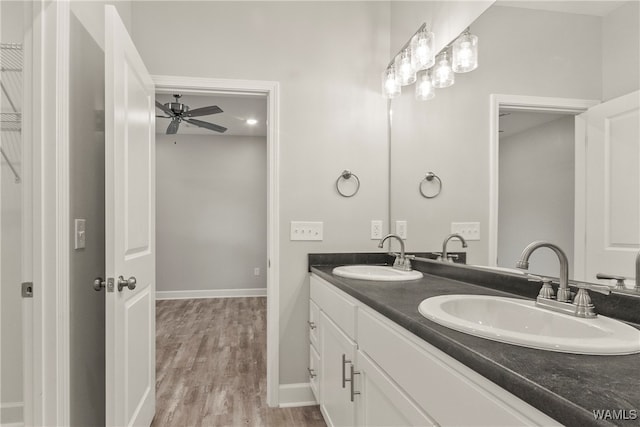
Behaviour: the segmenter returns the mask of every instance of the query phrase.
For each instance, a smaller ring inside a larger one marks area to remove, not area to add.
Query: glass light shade
[[[397,55],[395,59],[395,67],[397,75],[399,81],[402,86],[408,85],[414,83],[416,80],[416,70],[414,69],[411,57],[411,52],[409,48],[407,48]]]
[[[473,35],[466,31],[453,43],[452,50],[452,67],[454,72],[459,73],[469,72],[475,70],[478,66],[478,40],[477,36]]]
[[[448,87],[454,84],[455,80],[455,75],[451,66],[449,59],[448,51],[446,50],[436,57],[436,64],[432,72],[432,83],[435,88],[443,88]]]
[[[416,99],[421,100],[427,100],[431,99],[435,97],[435,91],[433,86],[430,73],[431,74],[429,70],[422,72],[418,74],[415,90],[415,95]]]
[[[383,96],[390,99],[400,95],[401,91],[401,86],[398,79],[396,74],[395,67],[392,65],[383,72],[382,79],[382,90]]]
[[[425,70],[433,66],[435,62],[434,41],[434,34],[424,29],[413,36],[411,40],[410,47],[415,71]]]

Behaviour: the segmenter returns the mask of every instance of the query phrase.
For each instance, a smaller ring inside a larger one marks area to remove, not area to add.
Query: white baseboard
[[[284,408],[289,407],[310,406],[318,404],[312,391],[310,383],[296,383],[292,384],[281,384],[279,387],[279,407]]]
[[[204,290],[167,291],[156,291],[156,300],[183,299],[219,298],[250,297],[266,297],[267,293],[267,288],[249,288],[247,289],[226,289]]]

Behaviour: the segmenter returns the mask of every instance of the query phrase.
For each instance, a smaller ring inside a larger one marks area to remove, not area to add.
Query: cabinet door
[[[320,400],[321,409],[328,426],[355,426],[355,403],[351,401],[351,383],[344,381],[350,379],[351,363],[355,362],[356,344],[327,317],[325,313],[321,311],[320,316]],[[343,364],[343,355],[347,362]]]
[[[368,357],[358,349],[356,366],[359,373],[356,377],[356,390],[360,393],[356,395],[357,411],[357,425],[369,427],[378,426],[434,426],[438,424],[421,410],[405,392],[401,389]]]

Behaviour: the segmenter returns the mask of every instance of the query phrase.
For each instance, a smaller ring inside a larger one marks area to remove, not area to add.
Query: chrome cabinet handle
[[[93,287],[95,291],[100,291],[104,288],[106,287],[106,281],[101,277],[96,277],[93,282]]]
[[[126,287],[131,290],[135,290],[137,282],[136,278],[132,276],[128,279],[124,279],[124,277],[123,276],[119,276],[118,281],[118,291],[120,292],[122,291],[124,287]]]
[[[354,399],[355,395],[359,395],[361,394],[358,390],[358,392],[354,391],[354,377],[355,375],[359,375],[360,373],[359,371],[355,371],[354,368],[353,364],[351,364],[350,369],[351,376],[350,380],[349,380],[351,384],[349,385],[351,386],[350,393],[350,398],[351,402],[354,402]]]
[[[346,378],[346,365],[347,363],[351,363],[351,361],[346,359],[346,355],[344,354],[342,354],[342,387],[343,389],[346,388],[346,382],[350,381],[350,380]]]
[[[315,370],[310,368],[310,366],[308,369],[309,375],[311,379],[315,378],[317,375],[316,373],[315,375]]]
[[[316,322],[308,321],[309,327],[311,330],[316,329],[317,325],[314,323]]]

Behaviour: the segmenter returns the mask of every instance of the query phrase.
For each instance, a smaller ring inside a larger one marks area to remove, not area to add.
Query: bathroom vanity
[[[504,275],[432,261],[414,261],[414,268],[423,272],[423,279],[403,282],[390,282],[344,278],[332,274],[334,266],[345,264],[344,259],[316,258],[310,255],[310,380],[313,391],[328,425],[489,425],[493,426],[536,425],[637,425],[640,406],[640,354],[609,356],[580,355],[540,350],[496,342],[455,331],[428,320],[418,312],[418,306],[425,298],[447,294],[535,297],[537,286]],[[614,297],[608,304],[602,299],[603,309],[627,313],[640,299]],[[603,420],[597,420],[594,411],[608,411]],[[631,312],[625,320],[639,323]]]

